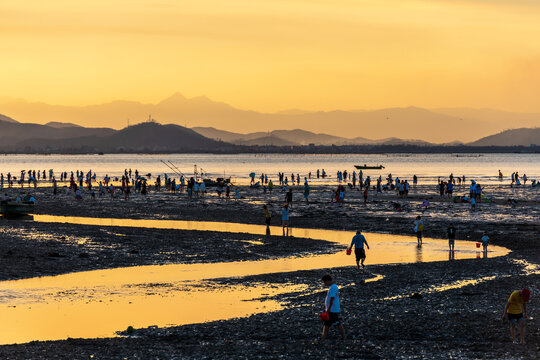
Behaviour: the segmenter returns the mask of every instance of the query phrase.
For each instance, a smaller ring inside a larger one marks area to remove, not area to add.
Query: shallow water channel
[[[336,253],[301,257],[291,257],[267,260],[196,264],[151,265],[72,273],[61,275],[0,282],[0,315],[3,325],[0,329],[0,344],[17,343],[39,340],[109,337],[131,325],[136,327],[180,325],[248,316],[256,313],[280,310],[286,305],[275,299],[267,299],[275,295],[305,291],[309,286],[301,284],[266,284],[220,285],[209,280],[213,279],[348,266],[354,265],[354,256],[347,256],[344,250]],[[416,238],[411,236],[365,233],[371,249],[367,251],[366,265],[436,261],[449,260],[447,240],[425,239],[422,248],[416,247]],[[155,228],[244,233],[266,235],[266,226],[213,222],[200,222],[169,220],[110,219],[34,215],[34,221],[91,225]],[[293,228],[294,236],[325,240],[343,245],[349,244],[353,233],[344,231]],[[483,257],[473,242],[457,241],[453,260]],[[509,250],[491,245],[487,257],[505,256]],[[283,229],[271,226],[271,233],[279,235]],[[382,277],[372,275],[370,280],[375,281]],[[283,241],[295,241],[293,236]]]

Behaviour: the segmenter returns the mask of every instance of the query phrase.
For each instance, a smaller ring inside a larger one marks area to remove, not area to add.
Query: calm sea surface
[[[192,176],[196,165],[198,173],[202,169],[207,177],[215,177],[230,176],[234,183],[247,183],[251,172],[268,174],[270,178],[276,179],[278,172],[284,172],[288,177],[293,172],[303,177],[312,171],[312,182],[323,183],[322,179],[314,179],[317,169],[325,169],[330,178],[323,181],[332,183],[336,182],[336,172],[346,170],[350,172],[354,170],[354,165],[385,165],[385,170],[364,170],[364,176],[369,175],[374,177],[391,175],[410,179],[415,173],[420,179],[419,184],[437,183],[438,177],[447,177],[451,172],[456,176],[464,175],[469,179],[475,179],[485,184],[499,182],[497,175],[500,168],[508,182],[512,172],[518,171],[520,175],[527,174],[527,178],[540,180],[540,154],[410,154],[364,155],[353,154],[335,155],[245,154],[225,155],[201,154],[178,154],[156,155],[132,154],[108,154],[98,155],[0,155],[0,173],[8,173],[18,176],[21,170],[47,170],[52,169],[56,172],[82,170],[86,172],[91,169],[99,178],[106,174],[120,177],[124,169],[138,169],[141,174],[175,174],[172,170],[159,160],[170,161],[185,175]]]

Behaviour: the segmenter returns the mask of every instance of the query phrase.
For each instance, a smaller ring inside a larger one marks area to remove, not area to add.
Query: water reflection
[[[5,344],[41,340],[64,339],[68,337],[96,338],[114,336],[116,331],[125,329],[129,326],[146,327],[151,325],[168,326],[195,323],[247,316],[257,313],[280,310],[284,305],[276,300],[267,297],[290,292],[305,291],[308,286],[288,284],[279,287],[264,285],[225,287],[201,286],[197,283],[129,284],[121,283],[104,287],[94,286],[91,273],[87,281],[70,284],[59,284],[51,287],[31,281],[28,287],[18,286],[12,289],[11,284],[1,284],[0,314],[3,324],[0,328],[0,343]]]
[[[20,280],[0,282],[0,316],[2,323],[0,330],[0,343],[26,342],[32,340],[45,340],[64,339],[68,337],[100,337],[113,336],[115,331],[125,329],[129,325],[137,327],[178,325],[244,316],[260,312],[279,310],[283,305],[275,300],[267,300],[268,296],[306,290],[307,286],[291,284],[246,286],[210,283],[208,279],[239,277],[263,274],[329,268],[354,265],[354,258],[346,255],[344,249],[350,242],[354,232],[295,228],[295,236],[326,240],[340,245],[340,252],[302,257],[294,257],[257,261],[242,261],[219,263],[172,264],[159,266],[155,265],[99,270]],[[446,260],[446,240],[425,239],[423,248],[416,248],[416,237],[364,233],[371,245],[367,253],[366,264],[380,264]],[[280,227],[227,223],[160,220],[108,219],[35,215],[34,221],[107,226],[139,227],[227,232],[244,232],[264,235],[269,231],[280,234]],[[475,258],[474,243],[456,241],[456,247],[461,250],[455,252],[458,258]],[[490,251],[493,256],[500,256],[509,253],[507,249],[491,246]],[[367,283],[381,279],[381,274],[363,280]],[[295,241],[291,238],[285,241]]]
[[[163,220],[137,219],[94,218],[86,217],[69,217],[45,215],[34,215],[34,221],[40,222],[65,223],[88,225],[153,228],[242,233],[247,233],[259,235],[267,235],[268,228],[272,234],[282,234],[282,227],[261,225],[203,221]],[[372,233],[363,233],[369,242],[375,244],[367,252],[366,264],[379,264],[402,263],[425,261],[446,261],[447,241],[435,239],[425,238],[421,248],[410,246],[416,243],[416,237],[412,236]],[[300,269],[308,269],[354,265],[354,257],[346,257],[344,252],[319,256],[311,256],[303,258],[287,258],[287,263],[294,263],[290,271],[280,266],[273,271],[264,272],[293,271]],[[289,236],[304,238],[320,239],[346,246],[348,246],[355,233],[351,231],[346,231],[300,228],[289,228]],[[467,259],[476,257],[474,243],[465,241],[456,241],[455,259]],[[509,253],[508,249],[496,246],[491,246],[489,251],[492,256],[502,256]],[[256,267],[260,263],[264,263],[267,269],[266,261],[273,261],[281,264],[285,259],[250,262],[244,262]],[[293,237],[287,241],[294,241]],[[352,264],[343,263],[348,261]]]
[[[423,255],[422,249],[422,245],[420,244],[419,243],[416,247],[416,262],[423,262],[423,258],[422,253]]]
[[[476,285],[485,282],[494,280],[498,278],[506,278],[511,276],[509,275],[503,275],[499,276],[487,276],[479,278],[471,279],[467,279],[457,280],[453,282],[437,285],[433,285],[427,288],[421,289],[416,292],[422,294],[427,294],[457,289],[472,285]],[[373,301],[384,301],[395,300],[410,297],[412,294],[402,294],[378,299],[374,299]]]

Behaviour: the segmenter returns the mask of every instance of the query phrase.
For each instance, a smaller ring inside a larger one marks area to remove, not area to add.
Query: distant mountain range
[[[317,136],[315,141],[305,138],[300,143],[339,143],[340,139],[348,141],[369,143],[370,139],[382,139],[375,142],[394,141],[393,139],[418,139],[432,143],[468,142],[507,129],[510,123],[515,128],[540,126],[540,115],[515,113],[484,109],[468,109],[464,108],[428,110],[416,107],[394,108],[364,111],[364,110],[307,111],[295,109],[272,113],[266,113],[237,109],[225,103],[213,101],[204,96],[189,98],[177,93],[156,104],[145,104],[134,101],[115,101],[103,104],[86,106],[64,106],[4,98],[0,98],[0,111],[24,123],[56,124],[65,123],[82,126],[121,129],[129,123],[134,124],[151,114],[159,122],[199,128],[212,127],[216,129],[224,128],[234,133],[258,133],[255,138],[234,138],[234,142],[241,144],[251,144],[256,137],[269,143],[294,144],[299,142],[297,138],[286,138],[286,134],[275,132],[277,128],[286,131],[297,129],[317,130],[317,132],[327,134],[325,141],[322,136]],[[223,133],[219,138],[228,141]],[[260,134],[261,129],[266,131]]]
[[[237,152],[248,147],[277,147],[347,145],[367,145],[372,146],[413,145],[427,148],[441,145],[419,140],[405,140],[397,138],[374,140],[362,138],[346,138],[325,134],[318,134],[303,130],[276,130],[269,133],[259,132],[243,134],[212,128],[198,128],[190,129],[174,124],[162,125],[151,121],[116,130],[108,128],[87,128],[69,123],[50,123],[46,125],[20,123],[10,118],[0,121],[0,152],[71,152],[75,153],[122,152]],[[540,128],[520,128],[485,137],[468,144],[451,143],[442,145],[497,146],[528,146],[532,144],[540,144]]]
[[[410,140],[395,138],[390,138],[375,140],[360,137],[354,138],[349,138],[341,137],[325,134],[319,134],[299,129],[289,130],[276,130],[266,133],[262,132],[258,132],[243,134],[217,129],[210,127],[195,127],[193,130],[206,137],[239,145],[268,145],[281,146],[318,145],[399,145],[403,144],[416,145],[431,145],[431,143],[420,140]]]
[[[526,146],[540,144],[540,128],[526,128],[507,130],[494,135],[491,135],[469,143],[453,142],[440,144],[427,142],[422,140],[390,138],[376,140],[361,138],[346,138],[323,134],[318,134],[303,130],[298,129],[294,130],[277,130],[267,133],[258,132],[245,134],[235,133],[214,128],[196,127],[193,130],[206,137],[239,145],[268,145],[281,146],[320,145],[405,145],[428,146],[440,145],[453,146],[465,145],[474,146]]]

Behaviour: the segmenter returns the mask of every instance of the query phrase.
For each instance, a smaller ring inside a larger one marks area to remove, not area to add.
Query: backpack
[[[418,231],[423,231],[423,223],[420,219],[418,226]]]

